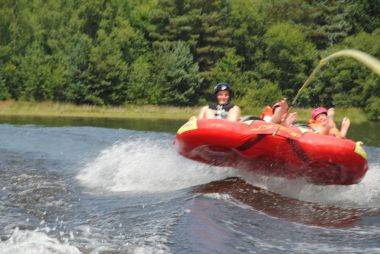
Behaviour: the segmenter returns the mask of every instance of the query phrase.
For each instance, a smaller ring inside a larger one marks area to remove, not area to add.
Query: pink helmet
[[[312,115],[312,119],[316,120],[314,119],[320,114],[325,113],[327,116],[327,112],[328,112],[326,108],[322,107],[317,107],[319,108],[315,108],[312,112],[311,117]]]

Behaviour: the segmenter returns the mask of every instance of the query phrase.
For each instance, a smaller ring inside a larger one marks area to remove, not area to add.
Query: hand
[[[346,117],[345,116],[342,120],[341,127],[342,128],[348,129],[350,125],[350,119]]]

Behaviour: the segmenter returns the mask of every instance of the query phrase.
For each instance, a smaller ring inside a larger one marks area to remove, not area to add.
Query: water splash
[[[77,180],[86,187],[97,189],[104,191],[118,192],[127,191],[141,191],[148,192],[167,191],[181,189],[225,178],[232,175],[232,170],[227,168],[213,167],[203,164],[185,159],[177,154],[168,140],[156,140],[139,138],[135,140],[130,140],[116,143],[112,146],[102,151],[96,159],[89,163],[81,170],[77,176]]]
[[[16,228],[10,238],[4,242],[0,242],[0,254],[61,254],[77,254],[81,253],[76,247],[61,243],[56,239],[48,237],[45,233],[34,231],[24,230],[20,230]]]

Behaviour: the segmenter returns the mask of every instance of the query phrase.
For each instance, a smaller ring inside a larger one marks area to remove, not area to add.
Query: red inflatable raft
[[[346,185],[358,183],[364,176],[368,168],[366,153],[362,147],[362,143],[313,133],[304,127],[288,128],[258,120],[253,120],[242,122],[231,122],[224,120],[205,119],[189,121],[178,130],[174,143],[179,153],[187,158],[213,165],[233,167],[256,172],[264,175],[285,177],[290,179],[303,178],[310,182],[317,184],[325,184]]]

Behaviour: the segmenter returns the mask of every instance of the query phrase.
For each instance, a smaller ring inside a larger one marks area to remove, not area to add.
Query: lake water
[[[361,183],[350,186],[319,186],[277,178],[269,178],[243,174],[233,169],[212,167],[185,159],[177,154],[172,145],[175,131],[183,121],[78,119],[64,118],[8,118],[0,117],[0,253],[333,253],[380,253],[380,133],[380,124],[371,123],[352,126],[349,134],[352,139],[364,141],[369,158],[369,170]]]

